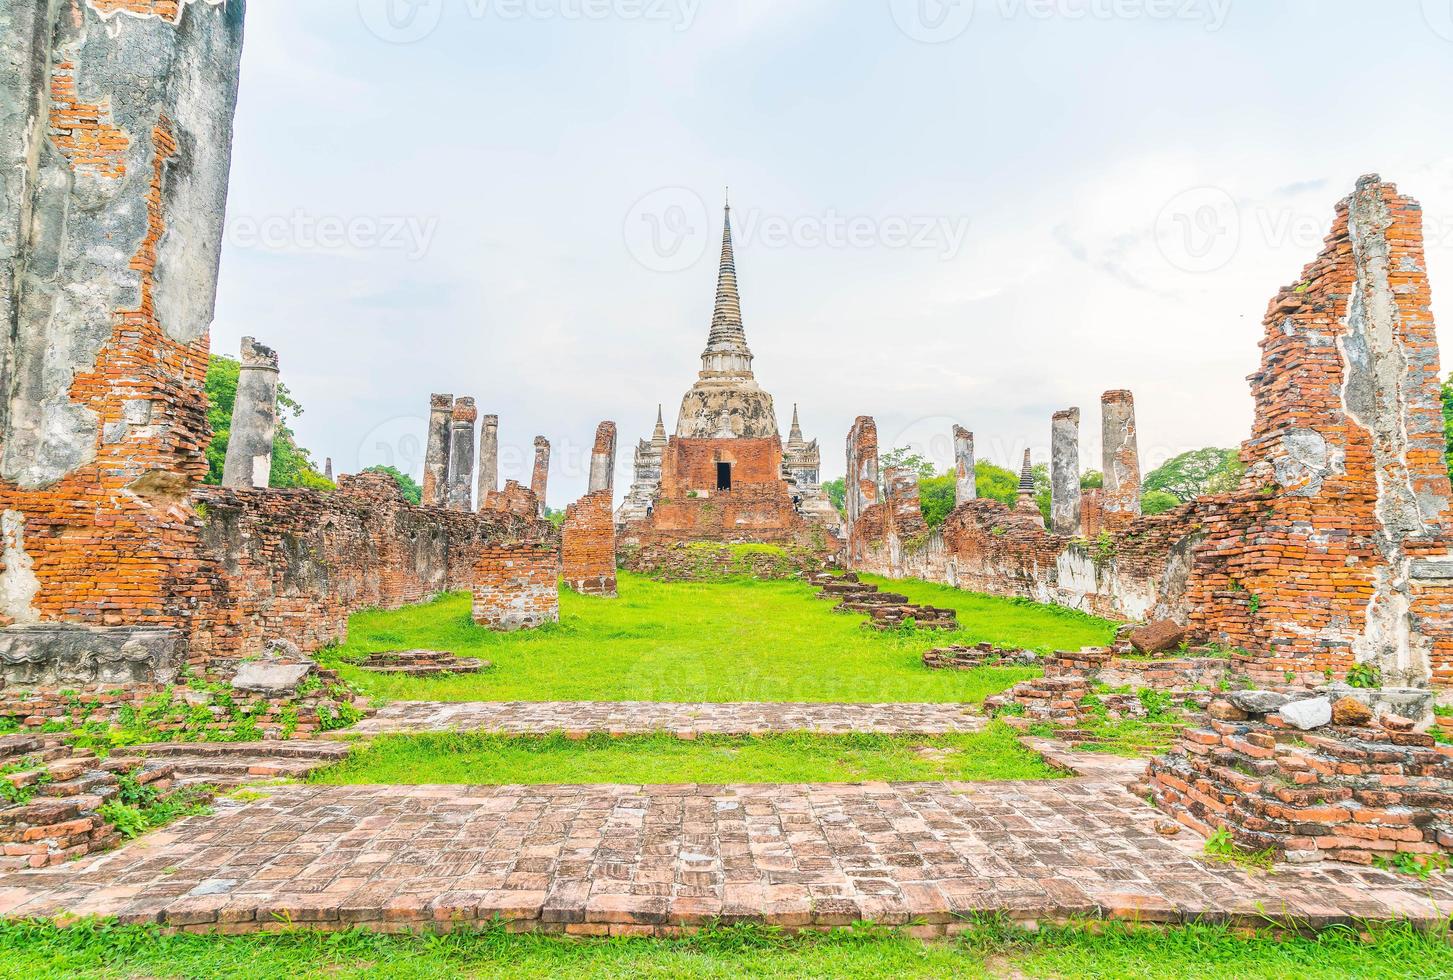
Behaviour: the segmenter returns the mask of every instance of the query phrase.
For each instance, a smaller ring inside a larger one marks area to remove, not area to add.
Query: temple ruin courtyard
[[[1320,980],[1453,977],[1453,382],[1435,330],[1453,248],[1447,126],[1438,125],[1453,36],[1450,0],[1395,4],[1116,0],[969,2],[323,0],[0,0],[0,977],[988,977]]]

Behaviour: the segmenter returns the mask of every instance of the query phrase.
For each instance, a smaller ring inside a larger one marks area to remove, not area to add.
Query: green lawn
[[[949,635],[927,631],[881,634],[861,627],[865,617],[837,613],[805,583],[741,581],[723,584],[663,583],[623,573],[617,600],[561,593],[562,623],[537,631],[501,636],[473,625],[468,595],[454,594],[429,604],[388,612],[364,612],[351,617],[348,643],[321,654],[326,665],[341,664],[345,677],[366,691],[392,699],[437,700],[588,700],[837,702],[976,702],[1036,673],[1025,669],[995,668],[963,672],[933,672],[922,667],[921,653],[942,644],[988,641],[1047,652],[1106,642],[1114,630],[1111,623],[1068,611],[913,583],[903,586],[959,611],[963,630]],[[373,676],[345,664],[369,653],[411,648],[441,649],[494,661],[495,668],[483,674],[427,679]]]
[[[1015,731],[997,723],[983,732],[927,738],[861,734],[838,736],[794,734],[753,737],[704,736],[691,742],[664,735],[613,738],[601,734],[579,742],[562,736],[512,737],[473,733],[381,737],[357,748],[346,762],[315,774],[312,781],[329,784],[469,784],[622,783],[629,784],[1017,780],[1055,778],[1063,775],[1018,743]]]
[[[306,932],[242,937],[162,936],[148,928],[84,925],[68,930],[29,924],[0,925],[0,978],[208,978],[212,977],[369,978],[507,977],[514,978],[720,978],[763,977],[864,978],[1025,977],[1077,980],[1419,980],[1453,975],[1453,950],[1445,936],[1427,936],[1403,927],[1377,932],[1366,942],[1348,930],[1335,930],[1317,938],[1242,937],[1213,926],[1160,930],[1045,928],[1034,934],[989,926],[953,942],[923,943],[891,933],[808,935],[794,939],[762,929],[738,928],[676,940],[575,940],[536,936],[511,936],[502,931],[442,937],[386,936],[359,932],[324,934]]]

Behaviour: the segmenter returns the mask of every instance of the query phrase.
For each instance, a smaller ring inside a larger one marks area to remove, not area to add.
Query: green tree
[[[1081,489],[1099,489],[1103,488],[1103,472],[1096,470],[1088,470],[1081,476]]]
[[[1443,384],[1441,392],[1442,405],[1445,424],[1445,457],[1451,478],[1453,475],[1453,375],[1450,375],[1450,379]]]
[[[846,478],[838,478],[822,484],[822,488],[835,508],[841,513],[846,514]]]
[[[274,441],[270,485],[274,488],[289,488],[334,489],[335,485],[318,472],[308,451],[297,445],[295,435],[287,420],[301,416],[303,410],[283,384],[278,385],[278,426]],[[221,483],[241,364],[235,359],[213,354],[210,359],[205,385],[209,403],[208,418],[214,435],[206,450],[209,471],[205,482],[216,485]]]
[[[883,454],[880,459],[880,473],[885,473],[891,469],[911,469],[918,473],[920,480],[930,479],[936,477],[936,470],[933,463],[921,455],[906,447],[900,447]]]
[[[1148,516],[1154,516],[1174,509],[1184,503],[1178,497],[1168,492],[1160,490],[1151,490],[1143,493],[1141,499],[1142,513]]]
[[[952,473],[940,476],[934,476],[920,480],[920,503],[923,517],[929,528],[935,528],[941,526],[956,505],[957,479]]]
[[[979,498],[996,500],[1010,507],[1014,507],[1017,501],[1019,474],[981,459],[975,466],[977,490]]]
[[[364,472],[371,472],[380,473],[392,477],[398,485],[403,495],[408,502],[416,506],[421,504],[422,498],[422,487],[405,473],[392,466],[382,465],[375,465],[365,469]]]
[[[1143,483],[1144,492],[1163,491],[1184,502],[1209,493],[1228,492],[1236,487],[1244,470],[1237,450],[1207,448],[1186,453],[1176,457],[1150,473]]]

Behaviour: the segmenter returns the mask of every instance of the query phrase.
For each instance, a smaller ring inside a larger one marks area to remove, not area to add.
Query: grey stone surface
[[[955,426],[953,430],[956,486],[956,505],[961,505],[978,498],[976,474],[975,444],[973,433],[960,426]]]
[[[615,423],[607,421],[598,426],[590,464],[588,492],[595,492],[613,489],[617,444],[617,429]]]
[[[474,399],[470,397],[458,397],[452,411],[448,490],[448,506],[452,511],[472,511],[472,499],[475,464],[475,428],[477,413]]]
[[[316,667],[311,663],[286,664],[271,659],[243,663],[232,681],[232,687],[238,690],[276,696],[291,694]]]
[[[441,508],[447,507],[449,494],[450,454],[452,439],[452,424],[453,394],[431,394],[429,419],[426,442],[425,469],[422,506]]]
[[[116,329],[117,311],[141,307],[141,274],[131,266],[150,229],[147,205],[159,153],[153,133],[164,118],[176,139],[177,151],[166,161],[161,208],[167,231],[157,244],[152,304],[164,334],[186,344],[204,336],[212,320],[224,222],[245,2],[183,4],[176,19],[118,11],[104,18],[91,3],[49,0],[8,0],[0,4],[0,387],[0,476],[29,489],[47,486],[95,459],[102,421],[93,409],[71,397],[76,375],[91,370]],[[80,101],[101,106],[101,122],[123,138],[111,165],[75,164],[49,132],[52,69],[67,61]]]
[[[1141,481],[1136,420],[1133,397],[1129,391],[1109,391],[1102,398],[1103,507],[1107,512],[1139,515],[1141,511],[1140,493]]]
[[[1332,702],[1324,696],[1292,702],[1281,707],[1278,713],[1283,720],[1301,730],[1310,730],[1330,724],[1332,717]]]
[[[274,441],[278,422],[277,401],[279,362],[277,353],[250,337],[244,337],[241,344],[240,369],[222,481],[224,487],[241,489],[269,487]]]
[[[1290,696],[1280,693],[1262,690],[1253,690],[1249,691],[1236,691],[1226,694],[1226,699],[1243,711],[1253,715],[1265,715],[1278,711],[1292,700]]]
[[[1345,684],[1337,683],[1318,688],[1317,692],[1334,702],[1340,698],[1349,697],[1359,701],[1371,709],[1377,719],[1389,714],[1398,715],[1409,719],[1420,725],[1432,722],[1435,692],[1429,689],[1399,688],[1354,688]]]
[[[497,415],[488,415],[483,417],[480,423],[478,465],[478,486],[475,505],[482,507],[488,494],[496,492],[499,488],[499,443],[498,434],[499,420]]]
[[[172,682],[185,658],[185,640],[178,630],[141,627],[90,627],[66,624],[33,624],[0,629],[0,672],[5,686],[55,686],[124,683],[164,684]]]
[[[1081,524],[1080,450],[1079,443],[1080,413],[1077,407],[1054,414],[1052,424],[1052,449],[1051,472],[1052,497],[1051,508],[1051,530],[1057,535],[1074,537],[1080,534]]]
[[[547,498],[550,462],[552,449],[549,440],[543,436],[537,436],[534,441],[535,456],[532,470],[531,489],[535,495],[539,505],[538,516],[543,519],[547,512]]]

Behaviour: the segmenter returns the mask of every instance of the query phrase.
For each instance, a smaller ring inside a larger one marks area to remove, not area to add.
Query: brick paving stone
[[[811,732],[825,734],[862,733],[926,735],[981,731],[987,723],[983,717],[971,714],[960,704],[695,703],[641,702],[394,702],[341,735],[345,736],[456,731],[476,731],[509,734],[544,734],[563,732],[580,738],[590,734],[630,735],[669,732],[688,739],[700,734],[745,735],[778,732]]]
[[[280,788],[251,805],[224,800],[212,816],[190,818],[165,833],[96,859],[0,876],[0,915],[12,918],[82,913],[194,931],[264,929],[281,921],[381,929],[444,928],[505,918],[519,928],[606,934],[622,930],[657,932],[719,920],[765,922],[791,928],[848,924],[859,919],[915,924],[939,934],[971,911],[1000,912],[1019,919],[1055,920],[1100,915],[1163,923],[1205,919],[1259,925],[1269,916],[1316,927],[1357,919],[1405,919],[1431,926],[1453,902],[1453,886],[1350,865],[1320,864],[1255,874],[1203,860],[1194,834],[1165,839],[1155,829],[1165,818],[1111,779],[1078,778],[1043,782],[697,786],[301,786]]]

